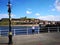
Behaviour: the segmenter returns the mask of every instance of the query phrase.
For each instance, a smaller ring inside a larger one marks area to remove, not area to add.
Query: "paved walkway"
[[[13,36],[13,44],[11,45],[60,45],[60,31],[59,33],[55,32],[57,33],[43,33],[31,35],[21,35]],[[8,42],[8,37],[2,36],[0,36],[0,45],[9,45],[7,44]]]

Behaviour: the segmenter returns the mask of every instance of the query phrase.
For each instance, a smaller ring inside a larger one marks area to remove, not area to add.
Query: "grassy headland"
[[[11,20],[11,25],[14,26],[21,26],[19,25],[24,26],[25,26],[38,25],[39,23],[39,19],[30,18],[24,17],[24,18],[12,19]],[[9,19],[7,18],[2,18],[0,21],[0,26],[5,26],[3,25],[8,26],[9,24]]]

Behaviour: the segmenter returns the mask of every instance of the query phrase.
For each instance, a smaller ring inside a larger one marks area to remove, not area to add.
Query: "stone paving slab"
[[[43,33],[30,35],[19,35],[13,36],[13,44],[11,45],[60,45],[60,32],[56,32],[54,33]],[[9,45],[7,44],[8,42],[8,37],[4,36],[0,36],[0,45]]]

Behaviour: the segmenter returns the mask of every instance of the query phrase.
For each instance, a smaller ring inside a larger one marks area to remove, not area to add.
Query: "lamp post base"
[[[9,40],[8,44],[12,44],[13,43],[12,40],[12,35],[9,35]]]

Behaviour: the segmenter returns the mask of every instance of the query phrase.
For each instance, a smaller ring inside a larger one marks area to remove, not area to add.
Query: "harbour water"
[[[14,34],[17,35],[26,35],[28,32],[28,34],[32,34],[32,26],[12,26],[11,31],[12,29],[13,36]],[[0,35],[8,35],[9,27],[10,26],[0,26]],[[38,33],[39,27],[40,26],[34,26],[35,28],[34,33]]]

